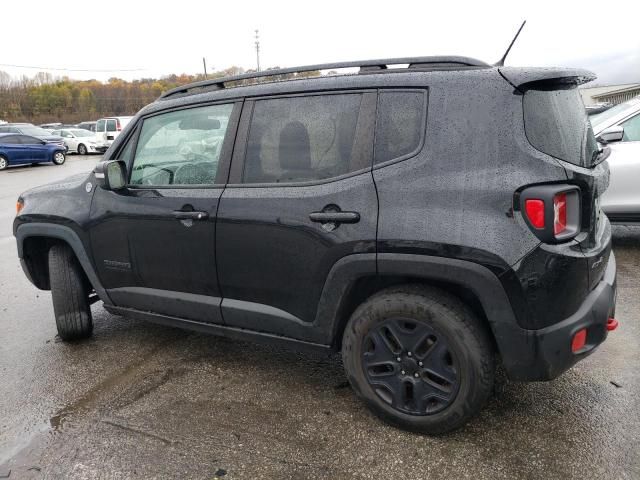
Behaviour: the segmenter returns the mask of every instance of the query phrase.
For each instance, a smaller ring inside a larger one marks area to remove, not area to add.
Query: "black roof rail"
[[[448,70],[462,68],[483,68],[490,67],[490,65],[477,59],[461,56],[427,56],[425,57],[411,57],[356,61],[350,61],[311,65],[287,68],[260,71],[196,82],[184,85],[167,91],[160,96],[159,100],[178,95],[185,95],[191,93],[196,93],[200,90],[216,90],[225,88],[225,84],[250,79],[271,77],[281,75],[323,70],[351,68],[360,68],[359,73],[373,73],[387,70],[389,65],[402,65],[406,64],[413,69],[439,69]]]

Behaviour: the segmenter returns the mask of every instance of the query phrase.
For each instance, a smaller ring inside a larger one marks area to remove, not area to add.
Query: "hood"
[[[91,174],[89,171],[84,173],[76,174],[58,181],[39,186],[28,190],[19,195],[24,198],[34,194],[37,194],[45,192],[53,192],[61,190],[66,190],[81,187]]]
[[[63,141],[62,137],[58,136],[42,136],[38,138],[48,142],[57,142],[55,143],[63,142]]]

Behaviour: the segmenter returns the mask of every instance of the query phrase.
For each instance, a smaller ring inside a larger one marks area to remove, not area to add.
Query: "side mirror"
[[[602,143],[606,143],[618,141],[622,141],[624,134],[624,127],[620,126],[611,126],[602,131],[598,136],[596,140]]]
[[[94,170],[94,175],[96,179],[96,183],[102,188],[106,190],[119,190],[125,187],[126,183],[126,166],[124,161],[117,160],[99,162]]]

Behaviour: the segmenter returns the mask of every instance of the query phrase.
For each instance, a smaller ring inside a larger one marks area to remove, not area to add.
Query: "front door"
[[[356,253],[375,253],[377,201],[371,173],[376,92],[337,92],[260,99],[246,102],[228,184],[220,201],[216,239],[219,278],[223,298],[222,309],[226,324],[293,337],[302,338],[315,317],[322,290],[330,269],[342,257]]]
[[[41,140],[37,138],[26,135],[20,136],[21,141],[24,146],[23,155],[23,160],[26,161],[41,162],[50,161],[49,154],[49,147]]]
[[[221,323],[220,308],[221,297],[217,280],[215,248],[216,213],[226,179],[241,104],[227,103],[172,111],[143,118],[124,145],[115,155],[128,163],[128,186],[119,192],[97,189],[92,203],[90,239],[99,277],[112,301],[118,306],[205,322]]]

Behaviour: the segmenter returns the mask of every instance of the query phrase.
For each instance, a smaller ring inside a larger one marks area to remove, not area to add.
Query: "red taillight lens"
[[[530,222],[533,227],[539,229],[543,229],[545,225],[544,201],[539,199],[527,199],[525,203],[525,208],[526,214]]]
[[[555,195],[553,199],[554,215],[554,234],[557,235],[562,233],[566,230],[567,226],[567,193],[560,193]]]
[[[121,131],[121,124],[119,120],[117,118],[116,121],[116,127],[117,131]]]
[[[575,334],[572,340],[571,348],[573,353],[575,353],[582,349],[586,345],[587,331],[586,329],[581,329]]]

